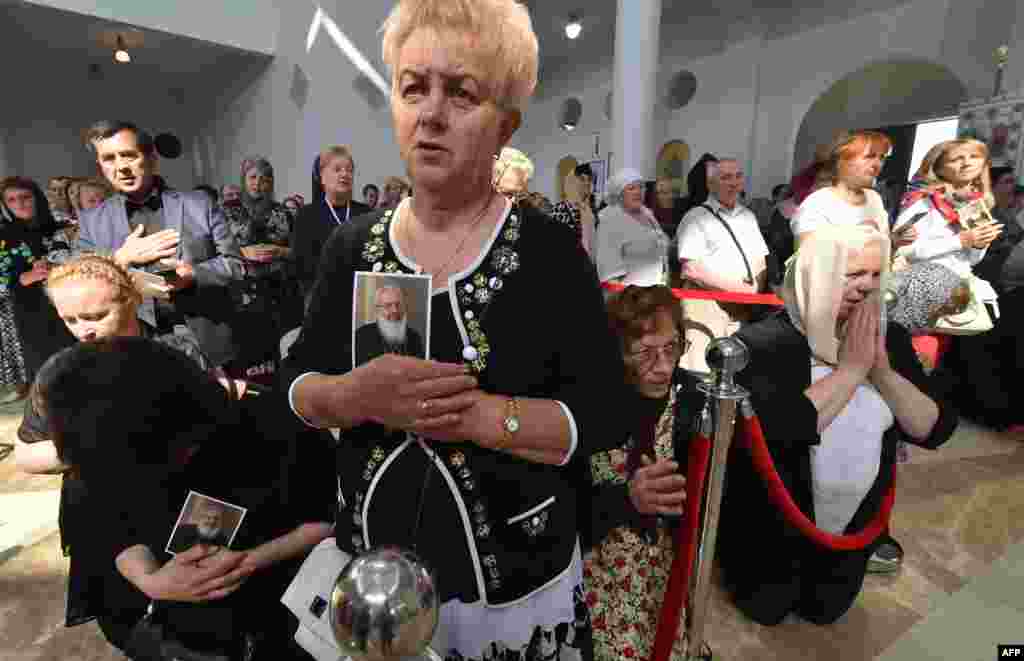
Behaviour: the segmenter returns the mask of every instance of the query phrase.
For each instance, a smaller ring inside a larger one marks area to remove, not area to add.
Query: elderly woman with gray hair
[[[894,478],[892,467],[899,442],[904,441],[932,450],[945,442],[955,430],[958,417],[923,372],[915,356],[907,330],[894,323],[885,324],[878,291],[889,263],[889,237],[876,229],[857,225],[823,225],[805,238],[788,268],[781,294],[786,309],[740,329],[736,335],[750,350],[750,366],[737,375],[737,381],[751,392],[750,401],[761,422],[766,445],[779,476],[799,510],[821,530],[837,535],[856,535],[877,518]],[[861,590],[870,557],[881,538],[856,551],[825,548],[800,533],[773,503],[763,479],[745,451],[730,456],[719,541],[723,574],[738,608],[760,625],[775,626],[791,613],[820,626],[834,622],[850,608]],[[757,562],[751,562],[750,543],[758,544]]]
[[[644,178],[635,170],[627,168],[615,173],[608,185],[608,206],[600,212],[596,240],[596,259],[599,276],[602,282],[612,281],[643,286],[665,284],[668,276],[668,263],[667,252],[670,241],[652,213],[643,203]]]

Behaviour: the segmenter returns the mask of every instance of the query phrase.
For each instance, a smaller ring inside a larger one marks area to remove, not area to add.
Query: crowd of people
[[[1024,200],[1009,168],[992,168],[984,143],[957,139],[935,146],[909,184],[888,203],[874,188],[892,142],[874,131],[842,132],[768,202],[745,204],[743,159],[705,153],[688,176],[688,197],[629,168],[612,175],[605,196],[594,195],[593,171],[581,164],[562,181],[557,204],[528,189],[535,165],[511,143],[537,82],[538,46],[526,7],[512,0],[399,0],[383,27],[383,54],[392,76],[393,133],[409,176],[365,185],[355,201],[355,156],[346,146],[328,145],[313,159],[311,198],[275,196],[273,164],[260,156],[242,160],[238,182],[181,192],[159,175],[155,144],[146,130],[124,120],[97,123],[86,140],[104,180],[54,178],[46,191],[21,176],[0,182],[5,219],[0,228],[0,377],[26,404],[14,457],[23,471],[64,475],[59,516],[63,549],[70,556],[68,625],[97,620],[106,638],[133,659],[155,659],[154,645],[233,659],[310,658],[292,637],[305,614],[288,612],[280,597],[311,548],[329,539],[348,556],[386,545],[414,550],[439,578],[440,624],[432,645],[446,660],[650,659],[683,524],[690,441],[708,403],[698,384],[709,372],[704,353],[711,339],[734,334],[748,346],[752,362],[737,378],[748,390],[778,474],[801,513],[829,536],[855,535],[880,513],[906,442],[934,450],[950,437],[962,412],[1004,430],[1023,423],[1007,388],[1024,366],[1017,327]],[[726,585],[743,615],[768,626],[792,613],[822,626],[836,621],[854,604],[867,572],[898,570],[903,551],[889,533],[853,550],[831,550],[811,541],[778,511],[745,450],[730,455],[718,553]],[[372,299],[381,349],[356,356],[356,277],[367,272],[430,279],[429,316],[419,332],[405,325],[410,304],[400,287],[380,286]],[[669,286],[737,294],[777,293],[784,306],[678,299]],[[687,643],[680,632],[669,658],[684,659]],[[245,512],[229,535],[224,523],[233,510]],[[750,563],[750,539],[758,540],[762,562]]]

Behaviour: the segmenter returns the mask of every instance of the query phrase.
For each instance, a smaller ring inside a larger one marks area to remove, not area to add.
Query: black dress
[[[791,526],[770,500],[767,491],[746,450],[734,445],[729,460],[718,547],[724,573],[738,607],[750,618],[764,625],[776,625],[791,611],[816,624],[829,624],[847,612],[859,593],[873,545],[859,551],[833,551],[820,548]],[[821,443],[817,428],[817,410],[803,392],[811,385],[811,354],[806,337],[795,328],[785,312],[779,312],[761,321],[744,327],[736,334],[750,349],[750,363],[735,379],[751,392],[750,400],[761,421],[767,445],[780,477],[800,510],[814,521],[810,446]],[[895,424],[883,434],[880,466],[875,480],[844,532],[848,534],[859,531],[876,516],[893,476],[892,469],[899,440],[934,449],[946,441],[957,427],[958,415],[925,376],[913,350],[908,333],[897,324],[889,324],[886,338],[892,367],[938,404],[939,417],[929,437],[921,441],[911,439]]]
[[[344,432],[337,453],[342,499],[337,518],[337,544],[348,554],[388,544],[412,548],[437,572],[444,622],[447,605],[458,602],[514,618],[545,587],[557,590],[576,572],[581,578],[577,536],[577,474],[574,467],[536,464],[470,443],[426,444],[371,424]],[[432,359],[461,363],[465,344],[476,346],[480,388],[489,393],[559,400],[570,410],[579,437],[575,457],[584,457],[605,442],[616,443],[622,438],[618,396],[624,371],[617,343],[608,326],[595,270],[571,231],[530,209],[512,209],[497,228],[479,260],[468,271],[451,277],[449,290],[433,295],[429,341]],[[321,268],[303,330],[283,368],[285,387],[306,371],[340,375],[351,370],[351,318],[354,272],[410,273],[415,265],[395,251],[391,210],[366,216],[334,233],[324,250]],[[558,625],[564,630],[573,618],[572,593],[568,593],[569,622],[552,614],[545,626],[464,632],[469,638],[488,636],[503,648],[512,640],[533,642],[522,649],[528,659]],[[480,649],[458,649],[459,658],[480,658]],[[435,465],[422,500],[420,496],[430,464]],[[437,650],[454,658],[456,649]],[[581,585],[576,595],[583,610]]]
[[[247,550],[288,532],[306,522],[329,522],[335,508],[335,481],[331,465],[331,449],[325,435],[310,431],[296,436],[291,421],[280,416],[286,402],[267,401],[266,395],[240,403],[244,408],[239,426],[227,427],[204,442],[181,471],[144,481],[137,476],[124,476],[123,489],[101,491],[90,484],[89,519],[92,534],[86,546],[92,559],[102,558],[110,567],[119,553],[135,545],[145,545],[162,564],[171,558],[165,550],[190,490],[247,509],[230,547],[234,550]],[[200,603],[160,602],[157,609],[176,637],[197,650],[230,649],[241,632],[259,636],[256,659],[306,658],[300,653],[294,653],[291,640],[296,622],[279,600],[304,559],[300,557],[277,564],[251,576],[239,590],[224,599]],[[105,574],[98,622],[112,644],[122,648],[130,631],[149,603],[147,597],[115,570]]]
[[[71,627],[91,621],[104,611],[103,585],[114,568],[90,554],[92,547],[89,542],[92,531],[89,518],[88,492],[83,481],[72,472],[66,472],[62,478],[58,517],[61,545],[64,555],[70,557],[65,618],[65,626]],[[19,439],[26,444],[53,441],[47,421],[35,407],[32,398],[26,398],[23,418],[17,431]],[[157,336],[141,321],[144,336],[178,350],[192,359],[204,370],[212,369],[210,362],[190,336],[170,334]]]
[[[371,211],[370,207],[353,200],[348,208],[342,207],[331,209],[321,195],[299,211],[290,238],[290,245],[297,275],[304,297],[308,297],[318,274],[319,265],[323,249],[333,231],[340,225],[344,225]]]
[[[1024,335],[1021,331],[1024,323],[1024,229],[1014,220],[1005,225],[1004,231],[989,247],[984,258],[972,268],[975,275],[990,282],[999,296],[999,317],[992,316],[994,329],[980,335],[955,337],[950,351],[944,356],[942,364],[932,375],[949,388],[965,416],[990,427],[1001,429],[1024,423],[1024,415],[1017,401],[1016,390],[1024,371]]]

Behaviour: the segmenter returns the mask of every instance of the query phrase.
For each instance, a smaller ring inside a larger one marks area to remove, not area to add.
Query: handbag
[[[971,296],[970,301],[964,310],[959,313],[940,317],[931,329],[934,333],[941,334],[964,336],[977,335],[990,331],[994,326],[992,317],[989,313],[987,305],[992,305],[994,314],[997,319],[999,315],[997,300],[997,294],[988,282],[972,275],[968,279]]]
[[[200,650],[186,644],[176,637],[163,620],[157,602],[151,602],[144,616],[132,628],[122,650],[126,656],[134,661],[252,661],[255,649],[254,639],[246,634],[239,641],[235,650]]]
[[[766,310],[756,309],[764,306],[716,301],[718,305],[732,320],[747,323],[759,320],[771,312],[771,307]],[[699,205],[706,210],[721,223],[728,233],[741,256],[747,275],[744,281],[750,284],[755,283],[754,275],[747,257],[733,230],[723,218],[708,204]],[[682,277],[680,282],[684,287],[688,286],[699,289],[707,288],[693,280]]]

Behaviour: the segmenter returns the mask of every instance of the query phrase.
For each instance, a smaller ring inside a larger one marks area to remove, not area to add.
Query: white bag
[[[330,537],[318,544],[307,557],[296,576],[280,600],[299,619],[299,627],[295,637],[296,642],[318,661],[338,661],[344,657],[335,640],[329,618],[329,603],[335,582],[352,557],[338,548],[334,537]]]
[[[996,293],[989,282],[972,275],[968,279],[971,295],[971,300],[964,311],[954,315],[948,315],[940,318],[932,329],[934,333],[963,336],[978,335],[992,330],[993,322],[986,307],[986,303],[992,305],[997,319],[999,313]]]
[[[330,598],[336,581],[352,557],[338,548],[334,536],[324,540],[312,550],[280,600],[300,621],[294,640],[317,661],[340,661],[351,658],[343,655],[335,639],[330,621]],[[429,649],[419,656],[407,657],[401,661],[441,661],[439,656]]]

